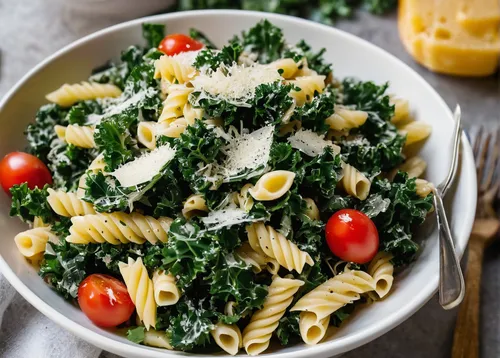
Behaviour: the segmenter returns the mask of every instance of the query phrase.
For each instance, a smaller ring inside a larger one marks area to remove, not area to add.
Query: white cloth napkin
[[[90,33],[114,24],[163,11],[171,4],[173,0],[149,0],[145,1],[125,0],[20,0],[0,1],[0,96],[4,95],[10,87],[38,62],[65,45]],[[101,353],[100,349],[83,341],[54,323],[35,309],[18,294],[0,273],[0,358],[98,358]]]

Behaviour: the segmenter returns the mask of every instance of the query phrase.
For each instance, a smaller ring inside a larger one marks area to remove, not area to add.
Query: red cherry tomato
[[[363,213],[357,210],[351,209],[345,209],[337,212],[331,216],[326,225],[325,231],[327,243],[332,253],[341,259],[347,261],[362,264],[369,262],[377,253],[379,245],[379,238],[377,228],[371,219]]]
[[[92,322],[101,327],[114,327],[128,320],[134,311],[135,306],[130,297],[124,284],[119,280],[107,275],[99,274],[92,274],[84,279],[81,283],[78,290],[78,302],[81,309]]]
[[[183,52],[194,51],[201,49],[204,45],[188,36],[183,34],[171,34],[173,35],[168,35],[163,39],[158,47],[159,50],[169,56],[175,55]]]
[[[6,155],[0,162],[0,182],[5,192],[9,194],[9,190],[13,185],[27,182],[29,188],[32,189],[36,187],[42,188],[46,184],[52,184],[52,177],[46,165],[38,158],[32,155],[22,152],[13,152]]]

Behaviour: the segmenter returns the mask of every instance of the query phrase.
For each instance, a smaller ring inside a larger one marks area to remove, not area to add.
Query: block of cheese
[[[398,27],[403,44],[415,60],[424,66],[436,72],[455,75],[470,76],[486,76],[494,73],[498,65],[500,53],[500,32],[498,27],[500,16],[500,7],[496,0],[400,0],[399,4]],[[490,11],[481,10],[480,6],[488,6]]]

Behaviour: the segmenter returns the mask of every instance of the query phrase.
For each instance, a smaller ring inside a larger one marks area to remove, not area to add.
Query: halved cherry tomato
[[[130,297],[124,284],[117,279],[107,275],[101,274],[92,274],[84,279],[81,283],[78,290],[78,302],[81,309],[92,322],[97,325],[103,327],[114,327],[128,320],[136,307]]]
[[[169,56],[175,55],[183,52],[194,51],[201,49],[204,45],[188,36],[183,34],[172,34],[168,35],[163,39],[158,47],[159,50]]]
[[[337,212],[331,216],[326,225],[325,231],[327,243],[332,253],[341,259],[347,261],[362,264],[369,262],[377,253],[379,245],[379,238],[377,228],[371,219],[363,213],[357,210],[351,209],[345,209]]]
[[[0,162],[0,183],[7,194],[9,194],[9,189],[16,184],[27,183],[29,188],[32,189],[36,187],[42,188],[46,184],[52,184],[52,177],[46,165],[38,158],[30,154],[22,152],[13,152],[6,155]]]

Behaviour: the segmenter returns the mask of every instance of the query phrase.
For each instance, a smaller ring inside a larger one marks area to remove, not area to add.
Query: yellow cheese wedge
[[[500,6],[492,7],[490,14],[478,8],[483,3],[488,3],[494,0],[400,0],[398,22],[399,30],[402,41],[409,53],[422,65],[436,72],[456,75],[471,76],[487,76],[495,72],[498,65],[500,50],[500,33],[495,13],[500,13]]]

